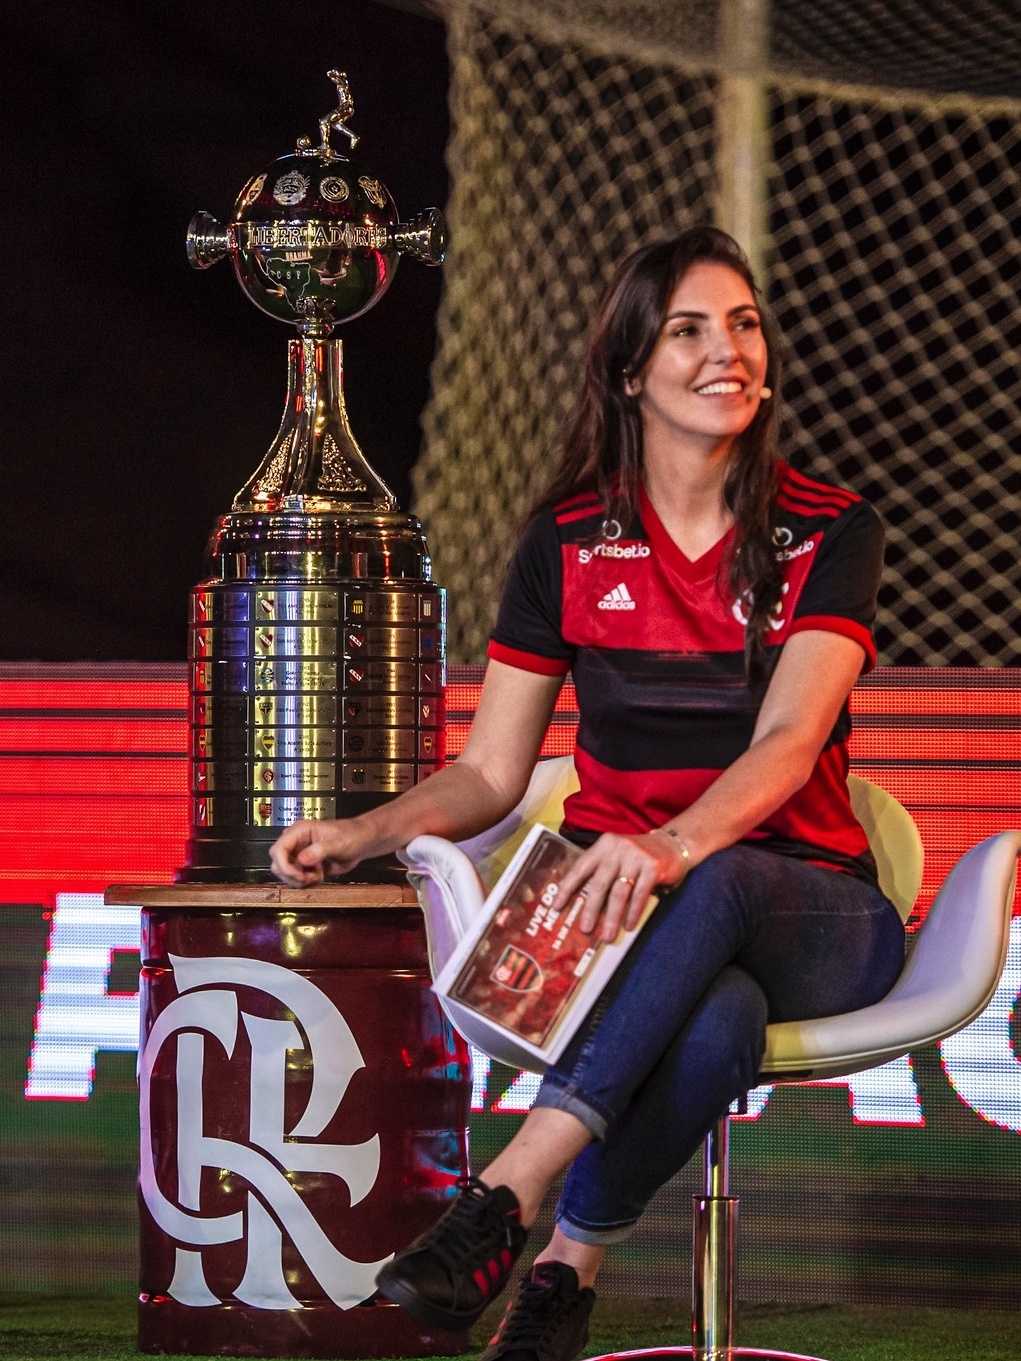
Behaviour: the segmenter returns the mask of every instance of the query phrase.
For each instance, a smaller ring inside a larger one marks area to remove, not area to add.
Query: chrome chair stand
[[[780,1351],[740,1347],[735,1344],[736,1260],[740,1200],[729,1192],[729,1118],[727,1114],[716,1123],[703,1142],[703,1194],[693,1196],[691,1345],[642,1349],[608,1354],[592,1361],[622,1361],[626,1358],[684,1357],[696,1361],[741,1361],[745,1358],[757,1358],[761,1361],[819,1361],[823,1359]]]

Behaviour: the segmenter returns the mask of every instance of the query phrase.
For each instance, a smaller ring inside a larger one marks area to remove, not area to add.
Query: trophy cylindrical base
[[[445,596],[428,578],[428,558],[418,522],[402,516],[279,516],[231,515],[219,522],[209,565],[218,573],[192,591],[189,635],[191,834],[177,882],[260,882],[270,879],[268,849],[286,826],[299,819],[323,820],[354,817],[409,789],[444,764]],[[405,870],[390,857],[358,866],[359,881],[401,882]]]
[[[259,827],[237,825],[218,828],[193,827],[185,847],[184,864],[174,872],[174,883],[258,883],[273,881],[269,858],[270,848],[283,830],[283,826]],[[386,856],[363,861],[349,875],[331,876],[337,882],[382,883],[404,883],[407,870],[395,856]],[[355,816],[386,801],[386,795],[350,795],[336,811],[337,816]]]
[[[174,872],[174,882],[179,884],[198,883],[257,883],[274,881],[270,868],[269,850],[282,828],[244,828],[240,834],[234,831],[206,835],[196,830],[186,843],[185,864]],[[363,861],[347,875],[331,876],[331,882],[386,883],[404,883],[408,871],[395,857],[387,856]]]

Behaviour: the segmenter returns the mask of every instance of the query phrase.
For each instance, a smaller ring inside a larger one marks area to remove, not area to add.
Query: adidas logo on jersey
[[[602,610],[636,610],[636,602],[631,598],[625,583],[622,582],[605,595],[598,603],[598,608]]]

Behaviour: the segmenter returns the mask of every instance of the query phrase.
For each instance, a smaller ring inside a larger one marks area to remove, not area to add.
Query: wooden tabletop
[[[399,908],[418,905],[417,895],[409,884],[353,883],[349,882],[318,885],[307,889],[298,889],[268,882],[260,883],[112,885],[105,891],[104,900],[109,905],[134,905],[142,907],[227,909],[231,910],[260,909],[296,910],[301,909]]]

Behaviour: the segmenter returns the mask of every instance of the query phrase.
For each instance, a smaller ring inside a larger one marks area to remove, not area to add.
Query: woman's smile
[[[745,389],[745,383],[737,379],[719,381],[696,388],[699,395],[708,396],[726,395],[743,393]]]

